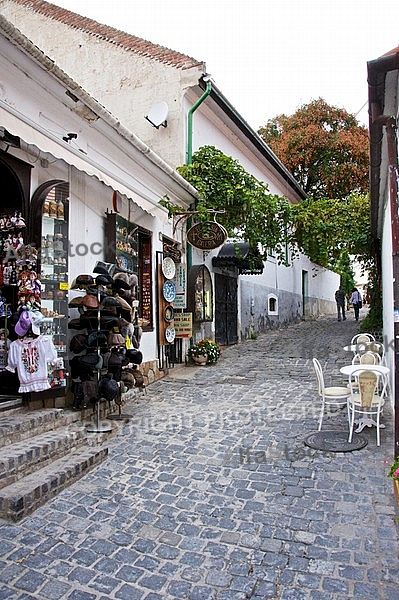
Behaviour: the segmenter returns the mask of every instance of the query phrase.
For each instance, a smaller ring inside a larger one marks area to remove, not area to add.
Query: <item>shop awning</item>
[[[77,150],[70,146],[67,147],[65,143],[53,139],[44,133],[5,110],[0,105],[0,127],[4,127],[12,136],[17,136],[28,145],[34,145],[42,152],[51,154],[54,158],[63,160],[66,164],[71,165],[90,176],[96,177],[100,181],[129,198],[143,210],[153,216],[157,213],[158,217],[163,218],[167,221],[167,212],[157,203],[144,197],[140,191],[136,192],[128,187],[111,174],[104,171],[100,165],[96,165]]]
[[[239,271],[240,274],[250,274],[254,275],[258,274],[262,274],[264,265],[258,249],[251,249],[249,243],[245,241],[232,241],[228,240],[221,248],[217,256],[212,258],[212,265],[216,267],[236,267]]]

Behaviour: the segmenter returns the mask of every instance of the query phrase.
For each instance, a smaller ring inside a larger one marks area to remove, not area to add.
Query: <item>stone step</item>
[[[104,447],[95,448],[89,447],[79,448],[35,472],[0,490],[0,518],[15,522],[31,513],[62,490],[82,477],[90,470],[102,462],[108,456],[108,448]]]
[[[46,432],[0,448],[0,489],[44,467],[52,461],[61,457],[86,443],[87,435],[83,425],[74,424],[71,426],[58,428],[55,430]]]
[[[19,396],[1,396],[0,394],[0,412],[4,412],[9,410],[12,409],[17,409],[22,407],[22,398]]]
[[[22,408],[0,414],[0,448],[35,436],[39,434],[54,430],[56,428],[70,425],[81,422],[81,416],[79,412],[61,409],[45,409],[32,411]]]

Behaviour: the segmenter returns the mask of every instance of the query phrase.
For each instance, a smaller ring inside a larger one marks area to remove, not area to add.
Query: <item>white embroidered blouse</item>
[[[41,335],[34,339],[30,338],[24,338],[13,341],[10,345],[8,356],[8,361],[7,370],[13,372],[17,371],[20,384],[19,391],[21,393],[46,390],[51,387],[48,381],[48,363],[54,363],[57,358],[57,354],[52,339],[48,336]]]

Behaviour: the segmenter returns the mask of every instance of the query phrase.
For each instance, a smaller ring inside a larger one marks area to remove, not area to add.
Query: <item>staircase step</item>
[[[45,432],[53,430],[59,427],[70,425],[81,421],[81,416],[79,412],[65,410],[61,409],[48,409],[29,411],[26,409],[17,409],[11,413],[0,413],[0,447],[19,442]]]
[[[0,489],[46,466],[50,461],[58,459],[80,446],[86,443],[87,434],[84,427],[64,427],[51,431],[40,434],[16,443],[7,445],[0,448]]]
[[[0,396],[0,412],[4,412],[9,410],[12,409],[17,409],[22,407],[22,398],[20,397],[14,396],[16,397],[8,396]]]
[[[108,448],[104,447],[96,448],[80,448],[48,465],[40,470],[25,477],[0,490],[0,518],[15,522],[31,513],[48,500],[56,495],[62,490],[82,477],[90,470],[102,462],[108,456]]]

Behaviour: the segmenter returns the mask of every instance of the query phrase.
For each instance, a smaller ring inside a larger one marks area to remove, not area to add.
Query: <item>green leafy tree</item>
[[[322,98],[301,106],[292,116],[280,115],[268,121],[266,125],[260,128],[258,133],[294,176],[306,193],[314,198],[344,198],[355,191],[366,195],[368,189],[369,163],[368,134],[367,129],[359,124],[355,116],[350,114],[343,109],[328,105]]]
[[[316,263],[326,267],[335,269],[342,257],[342,251],[354,256],[366,266],[370,260],[371,255],[369,242],[371,234],[370,227],[370,209],[368,196],[355,192],[342,199],[321,198],[317,199],[310,198],[292,207],[293,219],[293,242]]]
[[[192,164],[179,167],[178,171],[202,194],[196,206],[198,220],[206,221],[210,219],[209,210],[222,210],[226,212],[217,215],[217,219],[226,229],[229,236],[242,238],[249,242],[252,251],[256,246],[264,259],[267,255],[267,249],[273,248],[282,261],[285,257],[286,232],[291,224],[291,206],[285,197],[269,193],[267,185],[259,181],[245,170],[235,159],[226,155],[213,146],[202,146],[193,156]]]

